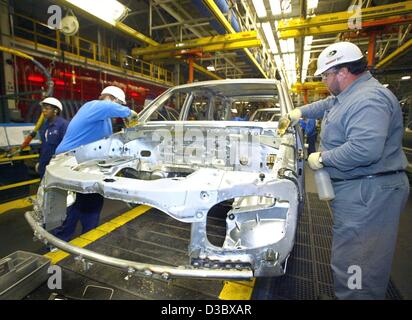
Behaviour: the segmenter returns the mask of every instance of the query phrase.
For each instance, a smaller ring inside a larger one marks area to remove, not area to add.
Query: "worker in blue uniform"
[[[99,140],[112,134],[112,125],[111,118],[120,117],[133,121],[137,119],[137,113],[125,106],[126,103],[124,91],[116,86],[107,86],[101,93],[99,99],[88,102],[81,107],[69,124],[66,134],[57,149],[56,154],[62,153],[92,142]],[[103,196],[99,194],[87,194],[77,193],[75,203],[67,209],[67,216],[61,227],[54,229],[53,234],[62,240],[69,241],[73,236],[78,221],[80,221],[82,226],[82,232],[84,233],[98,226],[100,214],[103,204]]]
[[[57,148],[64,136],[68,125],[68,121],[59,116],[63,109],[63,107],[60,101],[53,97],[48,97],[41,101],[40,104],[44,117],[46,121],[39,130],[40,138],[42,143],[41,146],[38,165],[36,166],[36,170],[42,179],[45,172],[45,168],[49,163]]]
[[[316,150],[317,131],[316,130],[316,119],[300,119],[299,122],[303,130],[307,140],[308,146],[308,155],[315,152]]]
[[[334,217],[331,264],[333,273],[335,294],[338,299],[384,299],[389,279],[396,242],[400,214],[404,209],[409,193],[409,183],[404,171],[407,165],[407,160],[402,150],[403,123],[401,109],[397,99],[392,92],[379,83],[367,70],[366,61],[360,49],[350,42],[338,42],[327,47],[318,57],[316,75],[321,75],[332,95],[325,99],[292,110],[289,116],[294,125],[302,116],[310,118],[322,118],[320,151],[311,154],[308,159],[309,166],[314,170],[325,168],[330,175],[335,193],[335,197],[331,204]]]

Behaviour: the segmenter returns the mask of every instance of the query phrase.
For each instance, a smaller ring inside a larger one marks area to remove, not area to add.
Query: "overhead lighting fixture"
[[[405,76],[401,77],[401,80],[410,80],[411,78],[411,76]]]
[[[304,49],[305,51],[310,50],[311,50],[312,40],[313,42],[313,36],[306,36],[304,42]]]
[[[318,0],[307,0],[307,8],[308,10],[315,9],[318,7]]]
[[[282,53],[287,53],[288,51],[288,45],[287,40],[279,40],[280,48]]]
[[[273,31],[270,22],[265,22],[267,23],[262,23],[262,25],[261,25],[265,35],[267,41],[270,49],[273,54],[277,54],[278,52],[278,50],[273,33]]]
[[[210,71],[216,71],[215,67],[213,65],[209,65],[208,67],[207,65],[207,70]]]
[[[282,13],[281,6],[281,1],[279,0],[270,0],[269,2],[270,4],[272,15],[280,15]]]
[[[110,24],[114,26],[116,25],[116,22],[120,21],[125,18],[127,14],[129,9],[125,6],[119,2],[115,0],[101,0],[97,3],[91,0],[63,0],[66,2]]]
[[[257,15],[259,18],[263,18],[267,16],[266,9],[265,5],[264,4],[263,0],[254,0],[252,1]]]
[[[279,55],[274,55],[274,59],[276,64],[276,66],[279,70],[282,66],[282,60]]]
[[[289,38],[288,40],[287,38],[287,42],[288,50],[289,52],[293,52],[295,51],[294,38]]]
[[[282,6],[282,10],[284,14],[287,14],[292,12],[292,7],[291,0],[282,0],[281,2]]]

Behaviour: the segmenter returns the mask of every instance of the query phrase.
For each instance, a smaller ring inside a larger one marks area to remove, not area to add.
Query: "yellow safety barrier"
[[[41,182],[40,181],[39,177],[38,179],[36,179],[25,181],[20,182],[8,185],[2,186],[0,186],[0,191],[6,190],[22,186],[34,184]]]

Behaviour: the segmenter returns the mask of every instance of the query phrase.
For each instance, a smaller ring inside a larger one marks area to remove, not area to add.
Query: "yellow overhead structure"
[[[158,46],[159,43],[141,33],[134,29],[126,25],[121,22],[117,22],[113,25],[103,20],[75,5],[65,0],[55,0],[59,3],[77,11],[81,12],[81,14],[92,20],[98,21],[100,23],[106,26],[114,27],[127,35],[132,37],[151,46]],[[194,68],[208,75],[215,79],[223,79],[217,75],[206,70],[206,69],[196,64],[193,64]],[[204,70],[208,72],[204,72]],[[98,5],[100,4],[95,4]]]
[[[357,30],[352,27],[362,27],[369,22],[372,26],[374,21],[378,22],[380,19],[393,18],[400,23],[403,21],[408,22],[407,16],[412,15],[412,1],[406,1],[385,5],[366,8],[357,11],[346,11],[320,15],[305,19],[303,18],[297,18],[279,21],[278,29],[281,39],[304,36],[343,32]],[[360,25],[356,26],[356,22],[360,22]]]
[[[327,87],[326,87],[325,83],[317,81],[318,82],[303,82],[305,83],[298,82],[292,85],[291,90],[295,93],[301,93],[305,91],[325,92],[329,92]]]
[[[377,63],[375,67],[377,69],[384,68],[382,67],[386,66],[391,63],[398,58],[408,50],[412,45],[412,39],[410,39],[410,40],[406,42],[386,57]]]
[[[126,25],[120,22],[116,22],[115,27],[116,28],[121,31],[128,35],[145,43],[151,46],[156,46],[160,44],[150,38],[141,33]]]
[[[260,40],[248,40],[246,41],[240,41],[229,43],[222,43],[214,45],[209,45],[198,48],[203,52],[207,52],[226,51],[242,49],[246,47],[257,47],[261,45]],[[141,56],[144,60],[148,61],[153,60],[157,60],[176,57],[179,58],[182,53],[184,53],[185,49],[181,50],[177,50],[155,54],[145,55]],[[132,54],[135,56],[137,55]]]
[[[214,0],[203,0],[204,4],[206,5],[216,18],[223,26],[226,30],[227,31],[233,34],[236,33],[236,32],[231,25],[224,16],[217,5],[215,4]],[[249,58],[255,65],[265,78],[269,78],[268,77],[265,72],[260,65],[256,60],[248,48],[243,48],[244,52],[246,53]]]
[[[198,70],[198,71],[203,73],[217,80],[221,80],[222,78],[218,76],[214,73],[208,70],[200,65],[193,63],[193,65],[194,69]]]
[[[241,47],[242,45],[248,47],[252,45],[260,47],[261,43],[257,36],[257,31],[248,31],[246,32],[242,32],[230,34],[213,36],[194,39],[176,43],[170,43],[160,44],[156,46],[151,46],[143,48],[136,48],[132,50],[132,55],[137,56],[142,56],[167,52],[172,52],[185,49],[197,48],[202,49],[203,52],[220,50],[224,50],[225,46],[230,47],[230,45],[236,44],[237,48]]]

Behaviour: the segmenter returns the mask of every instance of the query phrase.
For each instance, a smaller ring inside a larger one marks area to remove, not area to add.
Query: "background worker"
[[[317,137],[316,124],[316,119],[301,119],[300,118],[299,123],[304,131],[308,145],[308,155],[315,152],[316,150],[316,141]]]
[[[318,59],[315,75],[321,75],[333,96],[293,110],[289,115],[292,123],[297,123],[302,116],[309,118],[322,118],[320,152],[312,153],[308,159],[309,166],[314,170],[325,168],[330,175],[335,193],[335,197],[331,204],[333,213],[333,232],[331,265],[333,273],[335,294],[338,299],[384,299],[390,276],[392,261],[396,243],[399,217],[405,206],[409,193],[409,182],[404,171],[408,163],[402,149],[403,123],[401,109],[398,101],[391,91],[379,83],[367,70],[367,63],[360,49],[350,42],[339,42],[331,45],[322,51]]]
[[[75,116],[71,121],[63,140],[56,150],[56,154],[62,153],[78,147],[104,138],[112,134],[112,124],[111,119],[116,117],[127,118],[131,122],[137,120],[137,113],[125,106],[126,103],[124,91],[116,86],[109,86],[104,88],[98,100],[94,100],[86,103],[81,107]],[[75,203],[67,209],[67,215],[65,220],[61,227],[55,229],[53,232],[57,237],[68,242],[72,238],[78,221],[82,223],[82,234],[98,226],[100,213],[103,206],[103,196],[99,194],[87,194],[77,193]]]
[[[46,167],[55,153],[57,146],[60,144],[67,129],[68,121],[59,116],[63,109],[63,107],[61,103],[57,98],[49,97],[39,103],[46,121],[39,130],[40,138],[42,142],[40,152],[39,162],[36,169],[42,179]]]

